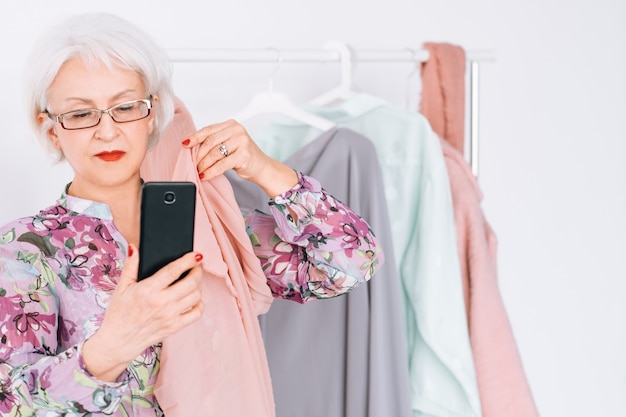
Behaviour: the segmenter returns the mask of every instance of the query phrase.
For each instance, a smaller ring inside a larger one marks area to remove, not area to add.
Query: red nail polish
[[[205,176],[205,174],[203,173],[199,173],[199,179],[200,179],[202,180]]]
[[[202,261],[203,257],[203,255],[199,253],[198,252],[195,256],[195,260],[198,262]]]
[[[188,146],[190,143],[190,139],[188,138],[184,140],[183,139],[182,144],[184,146]]]
[[[129,245],[128,248],[128,257],[131,257],[133,254],[133,247]]]

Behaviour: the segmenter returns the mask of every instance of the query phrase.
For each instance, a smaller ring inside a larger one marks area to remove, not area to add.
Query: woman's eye
[[[136,106],[136,104],[132,103],[130,104],[125,104],[115,108],[115,111],[124,112],[125,112],[133,110]]]
[[[70,113],[69,116],[73,119],[79,119],[88,118],[94,115],[94,112],[92,111],[75,111],[77,112]]]

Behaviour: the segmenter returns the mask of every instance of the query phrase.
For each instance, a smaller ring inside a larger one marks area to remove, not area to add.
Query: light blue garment
[[[357,94],[336,107],[322,108],[306,107],[306,109],[334,122],[339,126],[351,129],[371,139],[376,146],[381,165],[397,261],[404,292],[412,405],[414,417],[476,417],[482,415],[465,310],[449,180],[439,140],[427,121],[421,114],[394,107],[382,100],[365,94]],[[256,142],[265,152],[279,160],[285,160],[300,148],[320,135],[320,130],[286,119],[252,132]]]

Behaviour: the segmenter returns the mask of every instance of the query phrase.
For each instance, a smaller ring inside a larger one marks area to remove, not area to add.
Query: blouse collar
[[[71,183],[68,183],[58,201],[60,205],[71,211],[81,214],[86,215],[104,220],[112,220],[112,214],[108,204],[85,199],[78,197],[69,195],[68,192]]]

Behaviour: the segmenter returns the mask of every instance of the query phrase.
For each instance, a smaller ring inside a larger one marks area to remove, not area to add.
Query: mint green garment
[[[336,107],[318,108],[309,106],[305,109],[334,122],[339,126],[351,129],[371,139],[375,144],[383,173],[383,180],[390,217],[395,252],[404,293],[413,417],[477,417],[481,415],[479,396],[465,310],[449,180],[439,140],[427,121],[421,114],[394,107],[380,99],[364,94],[357,94]],[[290,120],[276,122],[251,132],[259,146],[268,154],[280,160],[285,160],[322,133],[315,128]]]

